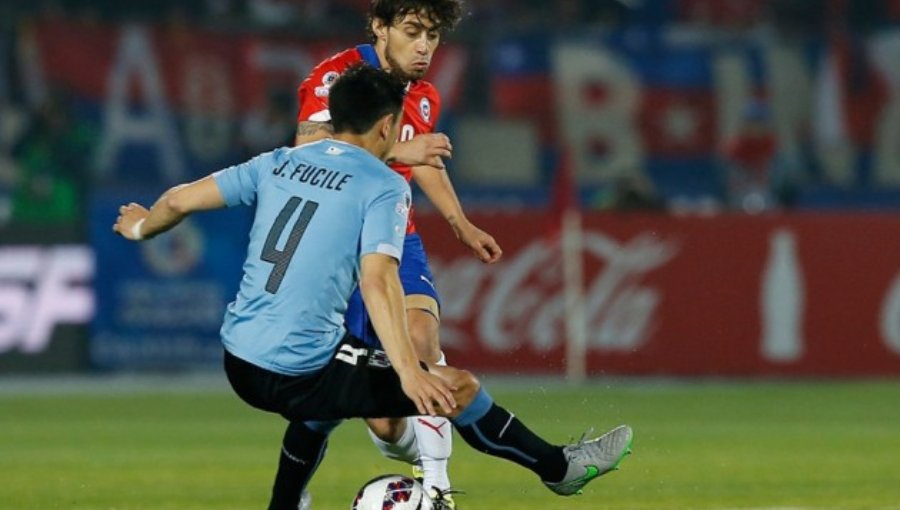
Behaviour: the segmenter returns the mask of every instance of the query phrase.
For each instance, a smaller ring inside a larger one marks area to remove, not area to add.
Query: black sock
[[[544,481],[555,482],[562,480],[566,473],[568,464],[562,452],[562,448],[548,443],[530,430],[510,412],[491,402],[490,406],[484,415],[469,423],[464,419],[462,424],[454,421],[457,431],[470,446],[482,452],[512,461],[534,472]]]
[[[327,446],[327,435],[314,431],[301,422],[293,422],[288,425],[285,433],[276,476],[268,510],[297,510],[302,492],[311,478],[323,457]]]

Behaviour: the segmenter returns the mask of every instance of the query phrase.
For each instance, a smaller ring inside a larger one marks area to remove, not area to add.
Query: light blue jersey
[[[257,204],[243,274],[237,298],[227,308],[221,334],[225,348],[234,355],[267,370],[288,375],[296,375],[319,370],[327,364],[345,331],[343,323],[349,297],[358,284],[360,257],[372,253],[380,253],[401,259],[411,197],[409,187],[404,179],[371,154],[357,146],[333,140],[324,140],[294,148],[282,148],[256,157],[248,162],[216,172],[214,178],[228,206]]]

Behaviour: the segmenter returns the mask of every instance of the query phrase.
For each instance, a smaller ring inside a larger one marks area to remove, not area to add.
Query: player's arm
[[[186,217],[194,212],[225,207],[225,201],[212,176],[207,176],[197,181],[176,186],[166,191],[149,210],[138,204],[132,203],[120,207],[119,215],[112,229],[127,239],[136,240],[149,239],[174,227]]]
[[[195,212],[226,207],[240,204],[249,205],[255,202],[256,193],[260,178],[260,167],[271,168],[284,155],[285,149],[279,149],[260,155],[244,163],[221,170],[194,182],[173,187],[164,193],[149,210],[138,204],[131,203],[120,208],[120,214],[113,227],[114,231],[131,240],[140,240],[153,237],[174,227],[189,215]]]
[[[439,168],[444,168],[443,158],[448,158],[452,156],[452,145],[447,135],[439,134],[425,134],[417,136],[409,141],[396,143],[386,159],[387,163],[397,163],[405,165],[429,165]],[[331,122],[323,121],[306,120],[298,122],[295,138],[295,146],[314,142],[333,136],[334,132]]]
[[[444,414],[451,414],[456,405],[451,388],[441,379],[427,372],[421,367],[408,333],[404,300],[404,295],[398,274],[399,259],[377,252],[363,255],[361,262],[361,272],[359,286],[364,302],[374,328],[394,369],[400,378],[404,392],[416,405],[420,414],[437,415],[435,401]]]
[[[396,163],[409,166],[426,165],[440,169],[444,169],[444,163],[442,158],[452,158],[452,145],[448,136],[441,133],[429,133],[418,135],[408,141],[395,143],[386,160],[389,164]]]
[[[415,166],[413,170],[413,177],[416,183],[442,215],[452,228],[458,240],[470,248],[481,261],[487,263],[493,263],[499,260],[503,254],[499,245],[493,237],[470,222],[465,215],[460,202],[445,170],[438,169],[430,166]]]

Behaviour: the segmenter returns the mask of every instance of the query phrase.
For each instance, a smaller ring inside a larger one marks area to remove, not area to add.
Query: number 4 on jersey
[[[279,250],[276,246],[288,222],[303,200],[298,197],[291,197],[280,212],[268,234],[261,255],[261,261],[275,264],[266,283],[266,291],[272,294],[277,292],[282,282],[292,258],[307,227],[319,204],[313,201],[307,201],[293,226],[283,249]]]

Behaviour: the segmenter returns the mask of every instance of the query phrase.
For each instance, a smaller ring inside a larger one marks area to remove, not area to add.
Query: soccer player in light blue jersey
[[[328,431],[316,428],[345,418],[400,417],[422,414],[448,416],[465,441],[480,451],[505,458],[534,471],[551,490],[562,495],[576,494],[591,480],[615,468],[631,447],[632,429],[621,425],[597,439],[566,446],[551,445],[533,433],[512,414],[495,403],[471,373],[448,366],[425,365],[417,357],[407,330],[403,293],[398,274],[410,201],[409,185],[382,162],[397,138],[398,120],[404,96],[404,84],[389,74],[367,65],[345,72],[331,87],[330,102],[334,138],[265,154],[192,183],[177,186],[166,192],[149,210],[135,203],[123,206],[112,229],[127,239],[140,241],[169,230],[191,213],[230,206],[255,205],[256,210],[239,293],[226,312],[222,331],[226,374],[235,393],[251,406],[281,415],[288,420],[269,510],[296,510],[306,481],[324,456]],[[371,347],[346,332],[342,322],[350,294],[358,285],[383,350]]]

